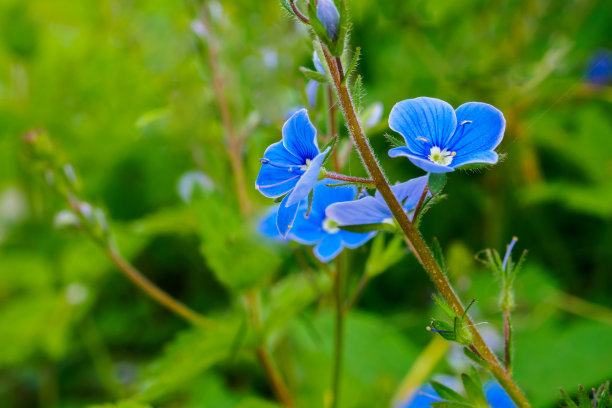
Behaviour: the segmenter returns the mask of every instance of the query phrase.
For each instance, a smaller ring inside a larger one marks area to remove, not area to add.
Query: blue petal
[[[321,153],[313,159],[305,173],[300,178],[290,195],[289,193],[288,205],[290,206],[300,201],[309,194],[314,187],[318,179],[321,167],[325,158],[331,147],[328,147],[325,151]]]
[[[451,172],[455,170],[453,168],[435,163],[426,158],[413,154],[408,148],[404,147],[392,148],[388,153],[390,157],[396,157],[401,156],[408,157],[413,164],[422,169],[428,172],[435,173],[440,173]]]
[[[342,250],[343,248],[342,242],[340,236],[337,234],[329,234],[315,246],[314,251],[315,256],[322,262],[328,262],[335,258]]]
[[[410,400],[406,401],[403,405],[399,405],[399,408],[431,408],[431,403],[437,402],[441,402],[441,399],[430,384],[426,384],[417,391]]]
[[[356,233],[342,230],[338,232],[345,246],[353,249],[358,247],[364,244],[378,233],[375,231],[367,233]]]
[[[335,5],[333,0],[319,0],[317,7],[317,18],[320,20],[333,43],[338,39],[339,24],[340,16],[338,10]]]
[[[301,109],[288,119],[282,128],[283,144],[287,150],[297,158],[303,162],[307,159],[312,159],[319,154],[319,150],[316,138],[316,130],[309,119],[306,109]]]
[[[454,151],[457,155],[451,164],[454,168],[461,159],[461,156],[483,151],[492,150],[500,144],[504,134],[506,121],[501,111],[494,107],[485,103],[471,102],[460,106],[456,112],[458,124],[455,134],[453,135],[447,148],[448,151]]]
[[[327,75],[327,72],[316,50],[314,51],[313,52],[313,61],[316,71],[321,74],[326,75]]]
[[[414,209],[418,203],[428,182],[429,176],[427,175],[412,179],[403,183],[392,186],[391,188],[394,194],[401,203],[406,211],[410,211]],[[376,198],[380,200],[384,200],[378,191],[376,193]]]
[[[421,97],[420,98],[404,100],[396,104],[392,109],[389,118],[389,125],[391,129],[401,134],[404,138],[408,147],[414,154],[426,157],[429,153],[432,146],[444,147],[455,130],[457,120],[452,106],[441,100],[433,98]],[[427,140],[416,140],[423,138]]]
[[[315,108],[316,106],[317,98],[318,94],[319,84],[316,80],[311,80],[307,83],[306,88],[306,94],[308,102],[310,108]]]
[[[286,241],[280,235],[277,225],[278,205],[270,208],[267,215],[259,222],[258,227],[258,231],[264,236],[269,238],[281,240]]]
[[[490,150],[486,151],[481,151],[457,157],[452,164],[455,167],[459,167],[467,164],[480,163],[496,164],[498,161],[498,155],[495,151]]]
[[[264,196],[271,198],[275,198],[283,195],[292,190],[298,181],[300,175],[293,172],[290,172],[288,168],[276,167],[269,164],[262,164],[255,186]],[[294,166],[299,167],[304,163],[290,153],[280,141],[269,146],[264,153],[264,158],[268,159],[269,161],[278,165]]]
[[[297,214],[299,206],[299,202],[291,206],[287,206],[287,201],[289,196],[286,196],[281,202],[279,207],[277,219],[277,226],[281,237],[285,238],[293,224]]]
[[[341,225],[356,225],[381,223],[387,218],[392,217],[391,213],[386,204],[381,202],[373,197],[369,196],[358,200],[333,204],[326,208],[326,216]]]
[[[323,238],[326,234],[322,227],[324,218],[324,214],[319,214],[315,212],[311,211],[308,217],[306,217],[307,205],[302,204],[300,207],[293,226],[290,233],[290,238],[302,244],[309,245],[313,245]]]
[[[516,408],[516,406],[512,400],[505,391],[496,381],[491,381],[486,384],[484,388],[485,396],[487,400],[491,407],[500,408]]]
[[[348,186],[328,187],[327,184],[339,184],[341,181],[329,179],[325,179],[318,182],[314,189],[313,206],[313,211],[317,212],[325,216],[325,211],[328,206],[334,203],[339,202],[351,201],[356,197],[357,191],[356,186]]]

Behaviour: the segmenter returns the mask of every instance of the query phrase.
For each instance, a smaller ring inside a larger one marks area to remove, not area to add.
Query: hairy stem
[[[503,313],[504,315],[504,365],[506,370],[510,375],[512,372],[512,334],[511,319],[510,310],[505,309]]]
[[[343,305],[345,280],[344,277],[344,254],[341,253],[336,259],[336,269],[334,285],[335,307],[336,322],[335,323],[334,346],[334,356],[332,384],[332,392],[333,398],[331,407],[336,408],[339,406],[341,381],[343,360],[344,332],[344,309]]]
[[[333,89],[331,85],[327,85],[326,88],[327,93],[328,111],[328,135],[330,140],[334,138],[337,134],[336,115],[337,106],[335,100]],[[338,148],[337,144],[332,153],[333,167],[335,172],[339,172],[341,168],[339,159]]]
[[[463,315],[465,309],[446,277],[439,267],[432,253],[418,230],[414,227],[395,196],[392,192],[389,184],[371,148],[359,121],[349,90],[342,81],[343,73],[335,60],[322,42],[321,43],[326,61],[329,67],[333,81],[338,97],[349,131],[358,150],[362,160],[376,187],[383,197],[404,233],[415,256],[424,268],[448,305],[459,315]],[[504,369],[495,355],[487,345],[480,334],[473,325],[470,318],[466,316],[466,322],[473,335],[475,347],[489,364],[491,372],[517,405],[522,408],[532,407],[511,376]]]
[[[225,84],[218,65],[219,55],[219,51],[217,43],[214,38],[207,42],[208,50],[206,61],[209,66],[212,79],[212,88],[218,102],[227,141],[227,149],[234,178],[235,186],[239,202],[240,209],[243,214],[250,212],[250,201],[248,197],[242,156],[243,138],[239,137],[234,128],[234,124],[225,91]],[[208,33],[212,33],[208,17],[203,7],[200,13],[200,19],[202,23],[207,29]]]
[[[370,179],[361,178],[349,176],[344,175],[332,172],[325,172],[325,176],[328,178],[336,180],[354,183],[366,185],[374,187],[375,185],[374,181]]]

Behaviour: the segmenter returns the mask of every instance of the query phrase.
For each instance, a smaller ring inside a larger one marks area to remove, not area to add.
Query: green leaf
[[[325,157],[323,162],[323,166],[325,165],[333,153],[337,146],[338,138],[339,137],[335,136],[330,139],[330,141],[325,144],[325,145],[319,150],[323,152],[329,148],[331,148]]]
[[[479,365],[483,367],[488,369],[489,365],[486,361],[481,358],[468,347],[464,347],[463,350],[464,354],[473,361]]]
[[[296,16],[289,2],[289,0],[280,0],[280,2],[284,9],[288,11],[291,15]]]
[[[403,139],[396,136],[392,135],[386,133],[384,136],[387,140],[392,146],[393,147],[405,147],[406,145],[404,140]]]
[[[479,380],[473,378],[469,375],[464,373],[461,376],[465,391],[469,399],[474,403],[476,407],[489,408],[489,406],[484,394],[482,387],[479,383]]]
[[[358,114],[360,111],[363,90],[362,89],[362,79],[361,75],[358,75],[353,86],[352,92],[352,96],[353,102],[355,106],[355,110]]]
[[[575,403],[569,394],[562,388],[560,390],[563,400],[567,404],[568,408],[579,408]]]
[[[340,229],[351,232],[360,233],[365,233],[375,231],[396,231],[396,227],[387,223],[379,223],[375,224],[367,224],[355,225],[339,226]]]
[[[450,308],[444,300],[437,295],[436,294],[432,294],[432,298],[435,302],[444,312],[450,319],[454,319],[456,316],[455,312]]]
[[[289,193],[283,195],[273,199],[273,202],[276,204],[280,203]]]
[[[460,403],[469,404],[469,400],[457,392],[450,388],[438,382],[434,381],[430,381],[430,383],[439,396],[443,399],[450,401],[458,402]]]
[[[305,67],[300,67],[300,70],[308,79],[316,81],[320,83],[325,83],[329,82],[329,76],[307,68]]]
[[[407,253],[403,243],[403,236],[395,235],[385,247],[385,238],[384,234],[378,234],[374,240],[370,254],[366,262],[365,273],[370,277],[376,276],[382,273],[401,260]]]
[[[361,47],[357,47],[353,56],[351,63],[346,71],[345,76],[342,82],[345,85],[347,81],[355,69],[358,63],[361,51]]]
[[[339,0],[338,8],[340,15],[339,27],[338,38],[336,42],[330,50],[334,56],[339,57],[344,53],[344,48],[346,43],[349,30],[350,26],[350,22],[348,16],[348,10],[346,4],[346,0]]]
[[[582,408],[592,408],[591,402],[586,390],[585,389],[582,385],[580,385],[578,391],[578,399],[579,407]]]
[[[447,273],[447,269],[443,251],[437,237],[434,237],[432,241],[433,245],[432,246],[432,251],[435,259],[442,272],[446,274]]]
[[[433,195],[438,195],[442,191],[445,186],[447,182],[447,177],[446,173],[430,173],[429,177],[428,184],[429,189]]]

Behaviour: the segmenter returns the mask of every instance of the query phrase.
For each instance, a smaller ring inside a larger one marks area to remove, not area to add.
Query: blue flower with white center
[[[406,156],[414,164],[427,172],[440,173],[450,172],[464,165],[477,163],[494,164],[498,162],[498,155],[494,150],[500,143],[504,134],[506,121],[501,111],[486,103],[472,102],[464,104],[455,110],[447,103],[435,98],[421,97],[402,101],[394,106],[389,117],[389,127],[403,136],[407,146],[394,148],[388,152],[391,157]]]
[[[341,230],[336,223],[326,215],[326,210],[330,205],[353,200],[357,194],[357,189],[353,186],[346,186],[330,187],[326,184],[335,184],[339,181],[326,179],[318,182],[314,189],[314,194],[310,213],[308,213],[308,207],[305,203],[301,205],[293,227],[288,237],[298,242],[307,245],[315,245],[314,252],[317,258],[323,262],[328,262],[335,258],[345,247],[354,248],[361,246],[376,234],[375,232],[365,233],[357,233]]]
[[[256,183],[256,187],[265,197],[276,198],[286,194],[280,204],[277,219],[277,227],[282,237],[286,236],[296,216],[300,202],[310,193],[318,179],[320,170],[330,148],[320,153],[316,138],[316,130],[310,121],[306,109],[301,109],[291,116],[284,125],[282,131],[282,141],[272,144],[266,149],[259,174]]]
[[[326,213],[327,217],[342,226],[388,223],[393,225],[394,221],[393,215],[380,193],[377,191],[374,197],[368,196],[354,201],[344,202],[333,204],[326,208]],[[415,209],[428,183],[428,176],[422,176],[391,187],[394,194],[410,217],[413,215],[409,214]]]
[[[608,51],[600,51],[590,60],[587,68],[586,77],[589,83],[597,87],[605,85],[612,80],[612,54]]]

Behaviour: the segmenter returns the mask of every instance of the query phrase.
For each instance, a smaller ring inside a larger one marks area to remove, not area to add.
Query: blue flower
[[[333,0],[319,0],[317,7],[317,17],[321,22],[325,29],[332,42],[336,42],[338,38],[339,32],[339,24],[340,16],[338,10],[335,5]]]
[[[355,248],[362,245],[375,235],[375,232],[367,233],[357,233],[341,230],[336,223],[326,216],[326,208],[333,204],[353,200],[357,194],[357,189],[353,186],[329,187],[325,184],[339,183],[338,181],[326,179],[318,182],[314,189],[313,203],[310,212],[306,217],[308,206],[304,203],[300,208],[293,227],[288,237],[298,242],[307,245],[315,245],[314,252],[317,258],[323,262],[328,262],[333,259],[342,251],[344,247]]]
[[[285,237],[294,221],[300,203],[310,192],[316,183],[324,160],[330,148],[320,153],[316,138],[316,130],[310,121],[306,109],[298,111],[286,121],[282,130],[282,141],[273,144],[266,149],[259,174],[256,183],[256,187],[265,197],[276,198],[285,195],[279,207],[277,219],[277,225],[281,236]]]
[[[491,381],[484,385],[485,396],[490,406],[494,408],[516,408],[516,406],[503,388],[496,381]],[[411,400],[399,405],[398,408],[431,408],[431,403],[443,401],[442,400],[429,383],[421,387]]]
[[[587,69],[586,78],[592,84],[596,86],[603,86],[612,80],[612,54],[608,51],[600,51],[590,61]]]
[[[464,165],[477,163],[496,164],[499,156],[494,150],[502,140],[505,129],[505,118],[499,110],[489,104],[474,102],[463,104],[455,111],[448,103],[434,98],[420,97],[399,102],[393,108],[389,117],[389,127],[403,136],[407,146],[394,148],[389,151],[390,157],[407,156],[413,164],[428,172],[437,173],[450,172]]]
[[[368,196],[354,201],[344,202],[333,204],[327,207],[326,214],[330,219],[343,226],[369,224],[389,223],[393,225],[393,214],[378,191],[377,191],[374,197]],[[428,176],[422,176],[391,187],[393,192],[402,205],[405,211],[409,213],[414,210],[420,199],[428,183]]]

